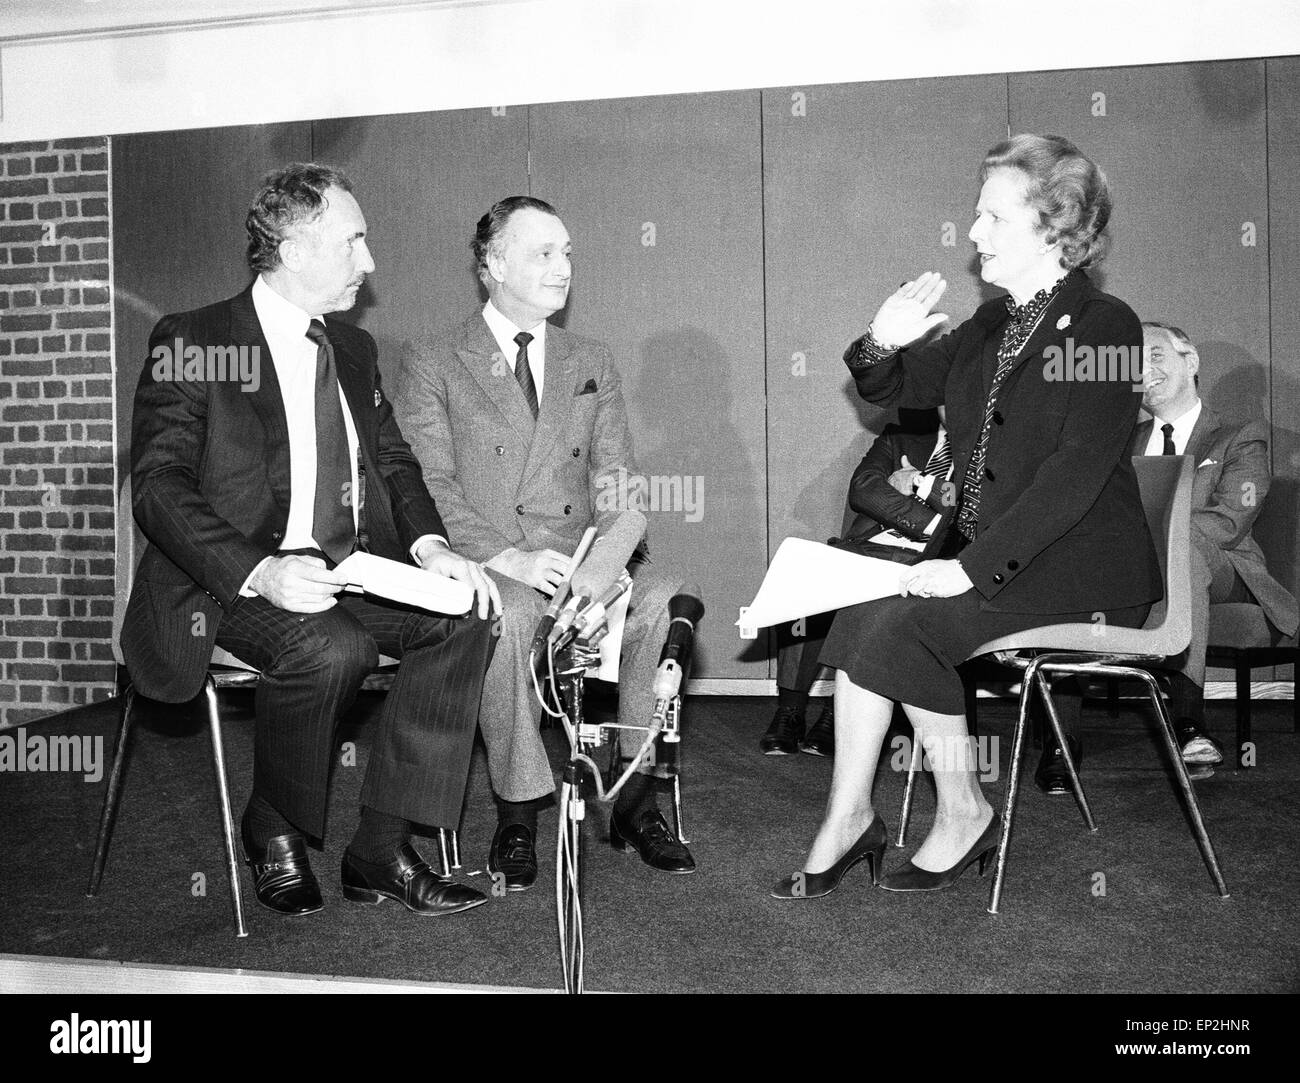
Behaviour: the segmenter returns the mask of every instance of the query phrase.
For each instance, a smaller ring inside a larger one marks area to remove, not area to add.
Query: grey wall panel
[[[770,542],[773,549],[789,535],[820,540],[840,532],[850,474],[876,434],[895,414],[861,402],[840,358],[846,345],[865,330],[878,305],[903,281],[929,269],[941,272],[950,284],[937,310],[948,313],[954,324],[968,317],[984,297],[967,235],[978,192],[975,175],[987,149],[1006,133],[1006,78],[981,77],[771,90],[763,92],[769,421],[768,477]]]
[[[418,334],[460,320],[482,302],[469,242],[478,218],[499,198],[527,190],[527,109],[509,108],[499,115],[487,109],[319,121],[312,126],[315,157],[346,168],[367,220],[368,240],[377,266],[350,317],[376,338],[390,397],[400,400],[404,345]]]
[[[1269,497],[1268,526],[1276,524],[1279,530],[1266,541],[1288,550],[1289,563],[1278,571],[1289,577],[1287,585],[1296,590],[1300,560],[1300,502],[1296,499],[1300,483],[1300,58],[1292,57],[1267,61],[1268,117],[1268,171],[1270,222],[1271,397],[1275,493]]]
[[[1228,417],[1268,417],[1268,209],[1265,176],[1264,70],[1262,60],[1153,67],[1012,75],[1010,82],[1011,122],[1014,131],[1055,132],[1070,138],[1105,170],[1114,192],[1113,251],[1101,268],[1104,287],[1129,303],[1141,317],[1181,325],[1197,343],[1202,360],[1202,396]]]
[[[743,92],[532,107],[531,113],[532,194],[555,203],[574,241],[574,282],[564,322],[570,329],[610,343],[623,376],[636,452],[644,474],[680,481],[683,500],[650,514],[652,553],[703,587],[708,613],[702,628],[694,675],[713,677],[766,676],[766,654],[738,638],[733,624],[739,606],[749,601],[765,570],[764,419],[759,94]],[[688,484],[695,498],[693,511],[684,498]]]
[[[306,123],[129,135],[112,139],[112,174],[118,471],[127,469],[132,401],[153,324],[164,314],[188,309],[232,296],[247,285],[251,277],[246,265],[244,223],[248,207],[263,175],[280,164],[310,158],[310,129]]]

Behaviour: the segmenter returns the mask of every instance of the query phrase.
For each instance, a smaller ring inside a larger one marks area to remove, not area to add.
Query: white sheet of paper
[[[883,559],[862,555],[805,539],[787,538],[779,547],[753,601],[736,625],[747,628],[762,628],[900,593],[900,576],[910,566]]]
[[[630,602],[632,590],[628,590],[607,611],[608,632],[599,644],[600,656],[599,666],[588,670],[587,675],[604,681],[617,682],[622,641],[626,617]]]
[[[469,585],[413,566],[357,550],[338,564],[335,570],[348,578],[348,590],[355,593],[366,592],[427,610],[435,613],[460,616],[468,612],[473,600],[473,592]]]

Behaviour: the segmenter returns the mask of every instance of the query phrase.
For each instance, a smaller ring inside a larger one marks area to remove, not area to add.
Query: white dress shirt
[[[867,540],[875,543],[909,549],[918,552],[923,551],[927,543],[923,541],[913,540],[896,530],[890,529],[879,533]],[[935,483],[951,477],[953,466],[950,462],[948,470],[941,480],[938,475],[919,474],[915,479],[913,494],[922,504],[927,500]],[[931,455],[931,459],[948,439],[946,429],[941,423],[937,433],[935,448]],[[942,513],[934,515],[923,532],[927,537],[932,536],[942,518]],[[923,471],[929,465],[929,461],[919,469]]]
[[[1153,415],[1153,427],[1144,454],[1158,456],[1163,454],[1164,440],[1162,425],[1172,422],[1173,430],[1171,436],[1176,454],[1185,454],[1190,435],[1202,411],[1202,404],[1198,397],[1196,404],[1176,419],[1162,419]]]
[[[305,334],[313,318],[323,320],[323,316],[309,314],[279,294],[259,275],[252,288],[253,305],[271,354],[285,412],[289,439],[290,469],[290,507],[281,550],[318,548],[313,536],[317,467],[315,416],[315,386],[317,347]],[[336,383],[349,448],[351,493],[359,493],[359,439],[350,409],[337,378]],[[247,598],[257,594],[249,585],[270,557],[255,566],[239,593]],[[431,539],[447,544],[440,535],[423,535],[410,548],[412,559],[424,541]],[[359,504],[352,501],[354,528],[359,529]]]
[[[281,549],[317,548],[312,536],[317,474],[317,452],[315,422],[315,382],[317,363],[317,345],[305,336],[312,319],[324,319],[305,312],[279,294],[259,276],[252,289],[252,300],[269,347],[285,410],[290,450],[290,509]],[[349,449],[351,492],[358,493],[358,436],[348,404],[336,382]],[[355,500],[351,502],[355,528],[358,524],[359,508]]]
[[[518,328],[489,301],[484,305],[483,316],[502,353],[513,372],[519,348],[513,338],[521,331],[526,331],[534,336],[528,345],[528,363],[535,385],[539,406],[543,396],[547,324],[545,320],[530,328]]]

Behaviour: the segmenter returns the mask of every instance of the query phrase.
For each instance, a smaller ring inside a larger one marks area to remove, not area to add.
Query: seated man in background
[[[604,540],[628,507],[644,512],[644,493],[626,480],[637,477],[620,379],[608,348],[547,321],[566,305],[571,276],[569,234],[553,208],[537,198],[516,195],[499,201],[479,222],[471,244],[489,301],[464,322],[416,342],[408,362],[403,403],[406,430],[447,526],[463,552],[495,572],[504,608],[501,637],[484,686],[480,719],[499,819],[487,864],[513,890],[525,890],[536,881],[537,812],[553,802],[554,776],[543,744],[529,663],[531,638],[587,527],[596,526]],[[619,679],[619,723],[645,726],[654,712],[653,678],[670,623],[666,605],[681,585],[645,558],[629,563],[634,582],[624,633]],[[614,847],[637,850],[645,864],[670,873],[692,873],[696,863],[657,808],[654,778],[636,773],[621,791],[609,824]]]
[[[1267,429],[1261,421],[1230,422],[1221,418],[1200,400],[1198,389],[1199,354],[1186,333],[1176,327],[1154,322],[1143,323],[1144,344],[1143,405],[1154,418],[1138,424],[1130,450],[1133,455],[1187,454],[1193,457],[1195,470],[1192,493],[1192,639],[1179,671],[1170,676],[1170,708],[1185,763],[1212,767],[1223,761],[1219,743],[1204,732],[1203,690],[1210,604],[1229,602],[1252,602],[1260,606],[1277,631],[1293,636],[1300,621],[1296,599],[1270,575],[1250,530],[1271,483]]]
[[[886,425],[852,475],[847,503],[856,515],[843,539],[830,539],[829,544],[863,554],[910,564],[918,560],[942,515],[944,487],[952,468],[952,455],[940,408],[923,410],[899,409],[899,423]],[[778,627],[778,707],[759,745],[766,755],[787,755],[799,750],[821,756],[834,755],[834,709],[829,698],[815,724],[805,733],[805,712],[812,684],[821,670],[819,655],[834,612]]]

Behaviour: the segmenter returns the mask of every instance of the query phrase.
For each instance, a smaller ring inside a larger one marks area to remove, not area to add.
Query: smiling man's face
[[[1195,377],[1199,367],[1199,357],[1192,346],[1178,342],[1165,328],[1144,327],[1143,406],[1151,413],[1163,419],[1175,419],[1194,406],[1198,396]]]
[[[572,270],[571,261],[572,247],[567,230],[557,216],[532,208],[524,208],[514,212],[504,227],[500,247],[488,254],[488,270],[492,283],[489,287],[496,307],[522,329],[530,328],[563,308],[567,301]]]

